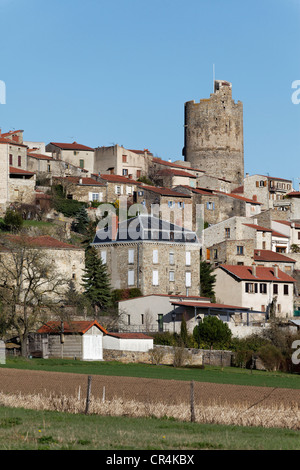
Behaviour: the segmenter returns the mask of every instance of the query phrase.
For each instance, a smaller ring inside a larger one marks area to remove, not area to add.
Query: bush
[[[6,226],[6,230],[13,232],[18,232],[21,228],[23,224],[23,220],[21,215],[16,211],[11,209],[7,209],[7,210],[4,217],[2,228],[4,231]]]
[[[154,348],[150,350],[149,351],[149,352],[152,364],[158,365],[161,363],[165,353],[164,353],[163,349],[159,348]]]
[[[280,369],[283,363],[283,357],[282,353],[279,348],[278,348],[272,344],[267,344],[263,346],[262,346],[258,352],[258,355],[262,361],[265,367],[268,371],[276,371]]]
[[[224,349],[229,347],[230,342],[232,334],[230,329],[226,323],[214,316],[207,316],[199,325],[194,328],[193,333],[194,338],[199,347],[210,348]]]

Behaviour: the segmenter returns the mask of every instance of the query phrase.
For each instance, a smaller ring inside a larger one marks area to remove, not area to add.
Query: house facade
[[[294,308],[294,286],[295,280],[289,275],[280,270],[277,266],[272,267],[258,266],[254,262],[251,266],[223,265],[218,266],[215,271],[216,276],[215,293],[218,300],[223,303],[231,303],[252,309],[253,311],[266,313],[269,317],[273,315],[278,318],[289,318],[293,316]]]
[[[76,142],[70,143],[65,143],[51,142],[46,145],[46,152],[51,154],[53,158],[57,160],[61,160],[77,167],[88,172],[88,176],[94,172],[94,155],[95,153],[93,148],[80,144]]]
[[[102,229],[97,231],[92,245],[97,249],[103,261],[107,266],[112,288],[116,289],[139,288],[143,295],[156,294],[199,295],[200,287],[200,275],[199,271],[200,261],[200,243],[195,232],[151,216],[141,214],[136,217],[111,225],[108,230]]]

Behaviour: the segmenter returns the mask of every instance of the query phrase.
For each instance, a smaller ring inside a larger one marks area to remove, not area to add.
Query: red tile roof
[[[192,178],[196,178],[198,177],[186,171],[173,169],[165,169],[157,172],[158,175],[165,176],[169,176],[167,175],[174,176],[178,176]]]
[[[237,194],[230,193],[226,193],[221,191],[215,190],[215,193],[220,194],[237,199],[242,200],[240,201],[245,201],[245,202],[257,205],[261,205],[263,204],[259,202],[252,199],[246,198]]]
[[[280,223],[284,225],[289,226],[291,227],[293,223],[295,227],[296,228],[300,228],[300,224],[299,223],[295,223],[291,221],[283,220],[274,220],[274,222]]]
[[[149,336],[142,333],[112,333],[108,332],[107,335],[110,336],[115,337],[119,339],[153,339],[153,338]]]
[[[156,157],[152,159],[153,162],[159,164],[176,168],[178,168],[191,171],[195,171],[203,173],[206,171],[198,169],[190,167],[184,165],[176,164],[175,163],[163,160],[160,158]]]
[[[177,187],[181,188],[179,187],[185,188],[189,190],[194,193],[205,195],[208,195],[217,197],[217,195],[213,193],[213,190],[205,188],[196,188],[186,185],[180,185]]]
[[[99,177],[99,178],[109,182],[123,183],[128,184],[136,184],[140,185],[141,183],[137,181],[130,178],[125,177],[125,176],[110,174],[101,174]]]
[[[1,143],[4,144],[14,145],[20,147],[27,147],[27,146],[21,143],[13,141],[9,139],[5,138],[1,136],[0,137],[0,145]]]
[[[182,197],[188,198],[192,197],[189,194],[183,193],[173,190],[169,188],[153,186],[142,185],[140,189],[142,190],[151,191],[159,194],[163,196],[170,196],[183,198]]]
[[[30,157],[31,157],[42,160],[55,160],[52,157],[42,154],[31,152],[33,151],[27,151],[27,155]]]
[[[275,277],[275,271],[274,267],[266,267],[256,266],[256,276],[253,275],[253,267],[249,266],[231,265],[219,265],[217,269],[219,268],[241,280],[258,281],[265,281],[288,282],[296,282],[293,278],[279,269],[278,270],[278,277]]]
[[[143,154],[146,153],[150,155],[154,155],[147,149],[141,150],[130,149],[127,149],[128,151],[139,154]]]
[[[70,143],[66,143],[50,142],[50,144],[51,144],[62,149],[63,150],[77,150],[90,151],[94,151],[94,148],[89,147],[84,145],[79,144],[76,142]]]
[[[83,334],[87,332],[92,326],[97,326],[104,334],[108,334],[107,333],[106,329],[99,324],[96,320],[92,321],[71,321],[70,323],[66,322],[62,322],[58,321],[50,321],[38,329],[37,333],[59,334],[63,332],[65,334]]]
[[[74,245],[62,242],[50,236],[46,235],[34,237],[27,236],[11,235],[2,236],[2,240],[6,240],[9,242],[28,245],[34,247],[46,248],[63,249],[70,249],[83,250],[83,248],[78,247]]]
[[[10,166],[10,174],[14,174],[27,175],[32,175],[32,177],[35,173],[24,170],[20,168],[17,168]]]
[[[264,227],[254,224],[243,224],[243,225],[253,228],[258,231],[268,232],[272,232],[272,229]]]
[[[105,186],[105,184],[101,182],[95,180],[95,179],[87,177],[73,176],[68,176],[64,177],[55,177],[52,179],[57,180],[61,180],[68,181],[74,184],[82,185],[97,186]],[[81,179],[81,184],[80,182]]]
[[[275,252],[271,250],[265,250],[255,249],[254,252],[254,261],[260,261],[281,262],[289,262],[295,263],[296,261],[295,260],[284,255],[280,253]]]

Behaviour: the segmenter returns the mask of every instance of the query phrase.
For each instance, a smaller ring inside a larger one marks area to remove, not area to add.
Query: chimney
[[[256,276],[256,264],[254,261],[252,264],[252,274],[255,278]]]
[[[112,241],[116,240],[118,231],[118,216],[115,214],[113,214],[111,218],[111,239]]]
[[[274,266],[274,275],[277,279],[278,277],[278,266],[276,263]]]

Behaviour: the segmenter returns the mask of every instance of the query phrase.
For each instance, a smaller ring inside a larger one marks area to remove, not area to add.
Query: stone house
[[[136,180],[143,176],[147,176],[148,172],[149,161],[152,157],[152,153],[148,149],[140,150],[125,149],[124,147],[117,145],[107,147],[97,147],[95,150],[94,173],[98,175],[107,174],[113,174],[130,178]]]
[[[35,195],[36,179],[36,175],[32,172],[27,171],[19,168],[9,167],[9,178],[8,182],[9,188],[8,200],[7,203],[14,203],[35,204]]]
[[[294,286],[295,280],[289,275],[280,270],[277,265],[273,267],[258,266],[254,263],[250,266],[224,265],[220,265],[215,269],[216,279],[215,290],[216,298],[223,303],[230,303],[244,307],[250,308],[254,311],[266,313],[269,318],[272,313],[272,308],[276,317],[285,318],[292,317],[294,310]]]
[[[79,201],[88,203],[91,202],[106,202],[106,184],[95,180],[95,179],[90,177],[76,176],[67,176],[62,178],[58,177],[53,177],[52,180],[53,184],[62,184],[66,192],[66,198],[73,199]]]
[[[142,205],[145,209],[145,213],[152,214],[165,220],[170,221],[179,225],[184,225],[189,228],[195,230],[195,224],[192,225],[192,197],[188,194],[184,193],[165,187],[149,186],[144,184],[138,187],[135,203]]]
[[[136,193],[140,185],[140,183],[130,178],[118,175],[111,174],[108,175],[102,174],[98,176],[94,174],[91,176],[97,181],[101,183],[106,185],[106,202],[113,203],[120,199],[120,197],[125,196],[127,197],[130,203],[136,202]]]
[[[168,169],[159,170],[156,172],[155,183],[159,186],[170,188],[173,188],[180,185],[185,185],[193,187],[197,186],[196,185],[196,181],[197,177],[192,173],[191,174],[188,170],[166,168]]]
[[[299,248],[300,248],[300,223],[294,222],[296,221],[278,220],[272,220],[271,222],[271,226],[274,231],[280,233],[289,239],[289,244],[288,251],[281,251],[284,252],[289,252],[289,251],[293,245],[294,245]]]
[[[215,176],[204,173],[201,174],[201,175],[197,177],[197,186],[198,188],[215,190],[216,191],[220,191],[226,193],[231,193],[232,191],[236,186],[237,185],[223,178],[219,178]]]
[[[86,176],[90,176],[94,171],[94,160],[95,152],[93,148],[80,144],[76,142],[70,143],[65,143],[51,142],[46,145],[46,152],[51,153],[53,158],[56,160],[60,160],[70,164],[88,172]]]
[[[42,154],[35,151],[31,150],[27,152],[27,169],[37,174],[37,180],[43,179],[42,180],[48,179],[51,185],[51,177],[79,176],[85,176],[89,173],[87,171],[69,163],[56,159],[52,158],[49,154]]]
[[[67,282],[71,280],[78,291],[82,291],[82,277],[85,266],[85,256],[83,248],[63,242],[47,235],[31,237],[32,236],[10,235],[6,235],[2,237],[2,241],[0,246],[1,256],[6,256],[10,257],[14,249],[14,246],[23,245],[28,246],[28,249],[37,250],[49,261],[49,266],[52,262],[54,268]],[[9,243],[10,249],[7,248],[7,243]]]
[[[247,175],[244,179],[244,196],[251,199],[255,199],[262,203],[262,209],[265,210],[275,208],[279,210],[287,210],[289,203],[285,200],[285,196],[292,191],[292,180],[255,174],[256,175]]]
[[[200,287],[200,277],[199,273],[200,259],[200,243],[195,232],[152,216],[141,215],[119,222],[113,218],[107,229],[98,230],[92,244],[98,251],[103,261],[107,266],[112,288],[116,289],[139,288],[143,295],[156,294],[199,295]]]
[[[286,256],[280,253],[271,250],[267,250],[255,249],[254,252],[253,259],[257,266],[263,266],[272,267],[276,264],[280,270],[292,276],[293,276],[293,272],[295,268],[296,260],[292,258]]]

